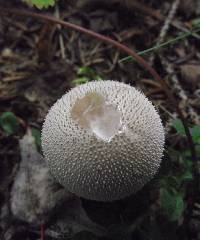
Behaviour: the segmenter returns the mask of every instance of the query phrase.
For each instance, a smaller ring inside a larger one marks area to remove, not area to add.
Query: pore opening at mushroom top
[[[116,134],[120,133],[120,129],[122,129],[121,119],[120,114],[116,107],[112,105],[107,103],[105,98],[99,94],[95,92],[91,92],[86,94],[83,98],[77,100],[71,110],[71,115],[74,120],[82,127],[90,131],[94,134],[96,135],[96,137],[102,140],[107,141],[109,142]]]

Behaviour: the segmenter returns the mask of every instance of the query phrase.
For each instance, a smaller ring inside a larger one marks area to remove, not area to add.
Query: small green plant
[[[101,76],[95,72],[92,68],[88,67],[80,67],[77,72],[77,78],[76,78],[72,81],[73,85],[77,86],[91,81],[94,80],[103,80]]]
[[[23,1],[27,3],[27,4],[31,6],[35,6],[40,9],[45,8],[49,8],[47,7],[53,6],[55,5],[55,1],[57,0],[21,0]]]
[[[0,115],[0,126],[4,131],[7,136],[14,134],[19,130],[20,125],[18,120],[14,113],[10,112],[5,112]]]
[[[194,143],[197,150],[198,150],[199,147],[200,145],[200,125],[196,125],[191,128],[190,127],[190,131],[192,136],[193,143]],[[186,135],[183,124],[182,123],[179,119],[175,119],[172,124],[175,129],[176,129],[177,133],[183,136],[184,137],[186,137]],[[199,152],[197,151],[197,154],[199,154]]]
[[[185,206],[182,194],[176,191],[173,190],[175,189],[170,189],[162,188],[161,191],[161,205],[163,208],[165,213],[170,221],[176,221],[180,219],[183,213]]]
[[[193,27],[200,28],[200,18],[195,18],[197,19],[193,19],[192,24]]]
[[[31,129],[32,135],[35,141],[36,146],[39,151],[41,150],[41,134],[40,130],[39,130],[36,128],[32,127]]]
[[[161,207],[163,211],[170,221],[178,221],[182,216],[186,206],[188,202],[184,201],[186,194],[186,190],[189,182],[193,180],[192,163],[192,159],[191,154],[189,149],[180,150],[178,151],[174,149],[168,148],[168,154],[171,161],[171,165],[167,175],[160,180],[160,201]],[[196,125],[190,129],[193,141],[196,149],[197,157],[200,157],[200,126]],[[178,134],[184,138],[186,138],[185,130],[182,123],[179,119],[175,119],[172,124],[173,128],[175,129]]]

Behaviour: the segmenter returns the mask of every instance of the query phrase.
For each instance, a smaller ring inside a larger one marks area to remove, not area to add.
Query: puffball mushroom
[[[74,88],[59,99],[52,107],[48,113],[45,120],[42,131],[42,147],[44,155],[51,172],[55,179],[69,191],[83,198],[100,201],[111,201],[124,198],[142,188],[155,174],[159,167],[163,153],[164,143],[164,131],[160,117],[151,102],[140,92],[133,87],[123,83],[108,80],[106,81],[96,81],[84,84]]]

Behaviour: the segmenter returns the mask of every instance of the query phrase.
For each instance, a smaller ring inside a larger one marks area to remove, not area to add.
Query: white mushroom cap
[[[43,127],[42,134],[42,146],[45,158],[52,174],[66,189],[77,195],[88,199],[102,201],[111,201],[123,198],[135,192],[144,186],[155,174],[159,167],[163,153],[164,145],[164,130],[159,115],[150,101],[140,92],[133,87],[123,83],[107,80],[109,81],[96,81],[81,85],[73,89],[67,93],[53,105],[46,117]]]

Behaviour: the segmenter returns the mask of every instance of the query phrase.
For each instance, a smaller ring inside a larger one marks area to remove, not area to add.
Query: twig
[[[178,105],[177,101],[173,94],[171,92],[167,84],[156,71],[153,67],[150,66],[146,60],[145,60],[135,52],[126,46],[106,36],[100,34],[93,31],[77,25],[57,19],[51,16],[37,13],[24,10],[17,10],[0,7],[0,12],[3,14],[12,14],[31,17],[43,20],[49,21],[55,24],[59,24],[66,28],[67,28],[81,32],[93,37],[101,41],[109,43],[113,45],[121,51],[126,53],[131,56],[146,70],[160,83],[168,98],[171,103],[175,107],[177,112],[179,115],[185,129],[186,135],[188,139],[189,144],[193,161],[193,170],[194,178],[198,183],[199,181],[199,173],[198,160],[196,156],[196,153],[195,148],[189,128],[187,124],[187,122],[181,110]],[[197,183],[195,186],[197,187]]]
[[[180,30],[185,33],[190,33],[191,36],[199,40],[200,40],[200,35],[195,32],[196,31],[192,32],[190,30],[183,26],[181,24],[178,20],[174,20],[172,23],[172,27],[173,26],[179,30]]]
[[[60,32],[59,37],[59,42],[60,46],[61,54],[62,59],[66,59],[65,50],[64,41],[62,36]],[[58,18],[60,18],[59,8],[57,4],[56,3],[55,10],[55,14],[56,18],[60,19]],[[61,30],[61,26],[59,25],[58,24],[58,29]]]
[[[172,21],[175,15],[177,10],[180,3],[180,0],[175,0],[172,5],[167,17],[161,30],[159,36],[157,43],[157,45],[161,44],[164,40],[169,28]]]
[[[180,0],[174,0],[173,4],[171,4],[171,7],[167,16],[162,27],[156,43],[155,47],[158,46],[160,46],[164,41],[168,31],[170,27],[170,25],[175,15],[179,5],[180,4]],[[149,60],[152,64],[153,63],[155,59],[155,55],[154,53],[156,52],[152,52],[152,53]]]
[[[143,4],[137,0],[132,1],[130,0],[125,0],[130,3],[126,5],[133,7],[132,8],[137,10],[141,12],[146,15],[148,15],[155,18],[156,19],[160,21],[165,21],[166,17],[162,15],[159,11],[155,10],[152,8],[148,6],[148,7]],[[189,30],[185,27],[177,20],[175,21],[171,21],[170,24],[172,26],[175,28],[180,30],[185,33],[190,33],[190,30]],[[200,36],[194,32],[192,32],[191,35],[192,36],[195,38],[200,39]]]
[[[180,83],[179,79],[176,73],[172,64],[165,58],[161,56],[160,55],[161,62],[164,67],[165,67],[166,71],[171,77],[170,79],[173,86],[173,88],[176,94],[178,95],[182,102],[186,103],[188,99],[187,95],[185,91],[182,87]],[[192,106],[188,106],[188,115],[189,115],[191,119],[198,119],[198,114],[197,114]]]
[[[40,227],[40,240],[45,240],[44,237],[44,224],[41,224]]]

